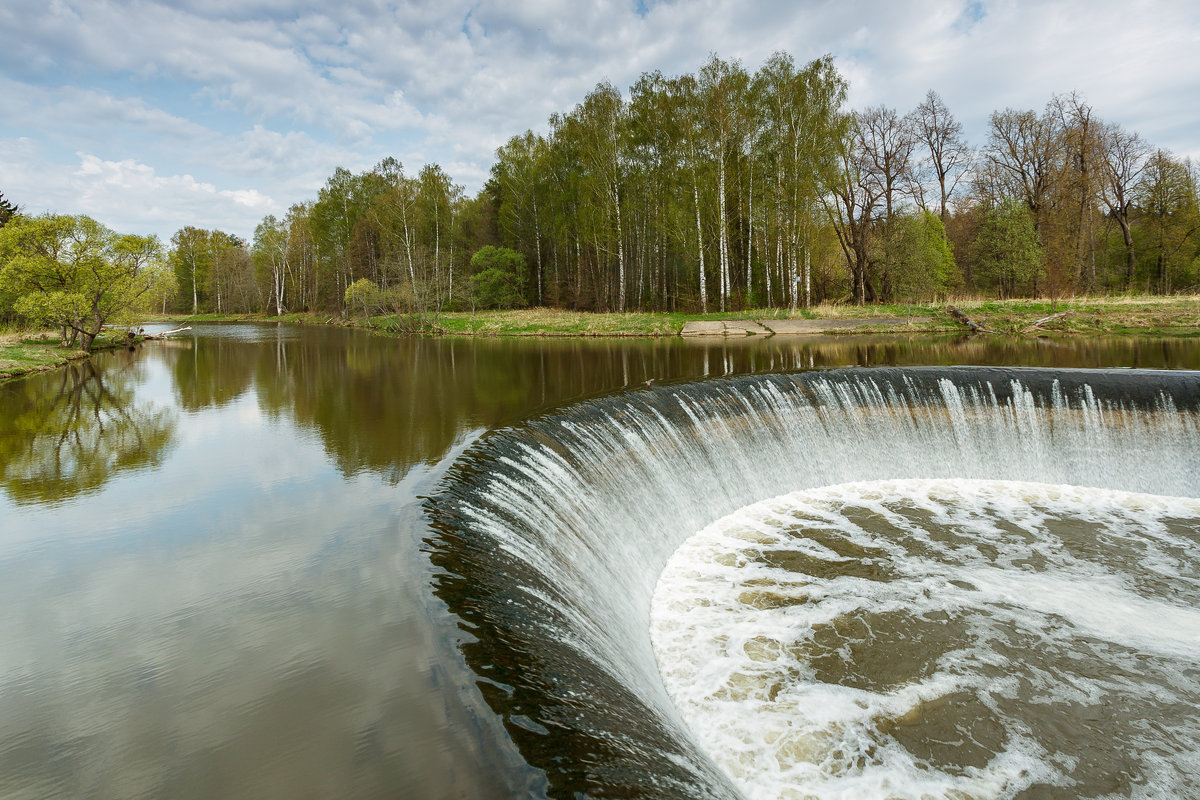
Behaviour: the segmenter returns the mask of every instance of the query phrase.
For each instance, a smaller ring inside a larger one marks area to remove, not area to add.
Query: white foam
[[[1011,797],[1034,782],[1069,787],[1074,756],[1056,743],[1049,752],[1021,718],[1000,716],[1006,736],[984,765],[937,768],[908,752],[887,730],[898,720],[921,716],[940,699],[968,691],[984,703],[1033,691],[1036,702],[1096,702],[1117,685],[1124,692],[1153,694],[1123,678],[1041,674],[1012,655],[1011,630],[1065,654],[1082,647],[1118,662],[1150,653],[1175,675],[1200,658],[1200,614],[1195,605],[1200,573],[1193,539],[1169,529],[1165,521],[1185,521],[1200,539],[1200,501],[1108,490],[1002,481],[897,480],[845,484],[786,495],[745,507],[700,531],[676,551],[659,578],[652,602],[651,634],[665,686],[699,741],[749,797]],[[811,660],[814,632],[842,620],[893,613],[917,620],[933,613],[967,619],[969,640],[939,656],[934,672],[887,689],[871,690],[819,681]],[[829,564],[824,576],[805,575],[778,565],[768,556],[779,550]],[[887,577],[836,574],[836,567],[860,564],[872,561]],[[1156,768],[1168,784],[1179,764],[1160,769],[1146,761],[1152,785]],[[989,678],[999,668],[1012,674],[1005,680]],[[1158,579],[1170,590],[1148,593]]]

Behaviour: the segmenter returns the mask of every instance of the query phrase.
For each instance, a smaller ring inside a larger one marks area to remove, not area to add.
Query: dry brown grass
[[[56,340],[56,335],[53,331],[43,330],[27,331],[29,330],[0,330],[0,346],[9,346],[25,342],[46,342]]]

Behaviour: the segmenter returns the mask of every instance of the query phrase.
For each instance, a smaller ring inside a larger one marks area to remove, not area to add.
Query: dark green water
[[[432,593],[422,502],[460,452],[483,433],[587,397],[642,388],[643,382],[693,381],[715,376],[842,366],[953,364],[1200,369],[1200,342],[1175,340],[994,340],[772,339],[703,342],[678,340],[391,340],[335,329],[232,325],[200,327],[185,336],[0,386],[0,737],[0,797],[256,797],[504,797],[540,792],[543,778],[522,759],[480,693],[458,650],[470,636]]]

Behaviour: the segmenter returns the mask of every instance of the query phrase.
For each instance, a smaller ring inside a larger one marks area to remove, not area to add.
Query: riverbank
[[[1111,335],[1200,336],[1200,296],[1179,297],[1083,298],[1064,301],[1032,300],[968,300],[947,304],[864,306],[826,305],[806,310],[754,309],[736,312],[701,314],[663,313],[594,313],[540,308],[505,311],[445,312],[427,320],[426,333],[483,336],[699,336],[904,334],[972,332],[972,328],[949,309],[956,308],[985,334],[1012,335]],[[392,316],[344,323],[394,333],[412,332],[414,321]]]
[[[423,334],[428,335],[544,337],[727,337],[884,334],[895,336],[973,332],[969,325],[954,316],[948,303],[880,306],[823,305],[806,310],[760,309],[711,314],[658,313],[597,313],[541,308],[500,311],[459,311],[428,315],[424,318],[393,315],[345,320],[328,314],[292,313],[277,317],[261,315],[150,315],[142,321],[180,324],[211,322],[265,322],[306,325],[337,325],[366,328],[387,335]],[[953,305],[986,336],[1119,336],[1200,337],[1200,295],[1161,297],[1098,297],[1063,300],[954,300]],[[0,381],[59,367],[70,361],[88,357],[86,353],[59,345],[56,333],[0,333]],[[125,345],[124,339],[98,343],[97,350]]]
[[[481,336],[652,337],[674,336],[703,331],[706,335],[826,335],[880,333],[894,334],[972,332],[970,327],[953,316],[950,306],[957,308],[987,334],[1200,336],[1200,295],[1158,297],[1092,297],[1063,300],[955,300],[951,303],[872,306],[821,305],[808,310],[756,309],[723,313],[695,314],[668,312],[598,313],[542,308],[507,310],[443,312],[422,317],[389,315],[345,320],[326,314],[287,314],[277,318],[258,315],[172,315],[154,319],[169,322],[266,321],[294,324],[334,324],[367,328],[384,333]]]
[[[541,309],[442,314],[436,321],[443,333],[463,335],[520,336],[828,335],[875,334],[969,333],[972,329],[953,315],[948,304],[876,306],[820,306],[807,310],[755,309],[737,312],[704,314],[599,314]],[[1179,297],[1107,298],[1082,298],[1065,301],[1031,300],[964,300],[952,304],[987,334],[1200,336],[1200,296]],[[371,319],[371,327],[387,327],[384,318]]]
[[[91,354],[74,347],[61,346],[57,332],[49,331],[18,331],[14,332],[0,332],[0,383],[27,375],[57,369],[68,363],[88,358]],[[116,335],[101,334],[94,343],[92,353],[127,346],[129,340],[124,334]]]

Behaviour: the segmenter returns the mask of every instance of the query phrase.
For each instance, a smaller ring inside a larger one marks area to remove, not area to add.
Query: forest
[[[346,315],[395,313],[422,327],[441,310],[533,306],[602,311],[730,311],[748,308],[802,308],[821,303],[933,302],[953,296],[1058,298],[1083,294],[1197,292],[1200,288],[1200,176],[1195,165],[1100,117],[1078,93],[1054,95],[1041,110],[1004,109],[991,113],[983,142],[967,142],[961,123],[933,89],[912,109],[846,107],[847,83],[829,56],[802,65],[781,51],[753,72],[713,54],[694,74],[645,73],[627,92],[601,82],[572,109],[551,115],[544,131],[516,134],[498,149],[488,182],[472,197],[436,164],[412,174],[391,156],[359,175],[339,167],[314,197],[260,221],[250,241],[222,231],[185,226],[151,259],[138,249],[139,301],[145,308],[186,313],[313,312]],[[62,260],[75,244],[8,231],[32,222],[7,201],[0,219],[0,316],[37,315],[35,304],[17,301],[32,288],[16,276],[31,253]]]

